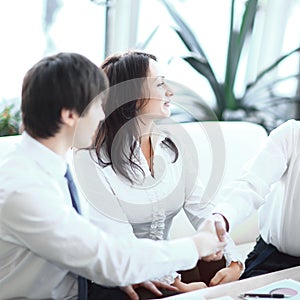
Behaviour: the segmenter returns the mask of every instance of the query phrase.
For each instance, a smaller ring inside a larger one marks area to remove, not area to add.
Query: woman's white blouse
[[[215,204],[209,200],[205,202],[202,200],[203,190],[202,186],[197,178],[198,170],[192,167],[193,163],[185,163],[183,156],[180,152],[176,162],[173,162],[174,158],[174,153],[162,143],[166,135],[160,135],[157,140],[152,142],[155,147],[154,151],[155,155],[153,160],[154,178],[152,177],[145,157],[142,152],[139,146],[136,153],[136,162],[141,167],[145,174],[144,181],[142,174],[137,172],[138,183],[132,183],[120,175],[117,175],[110,165],[105,167],[101,167],[95,163],[98,184],[102,187],[97,190],[102,194],[95,198],[89,197],[90,218],[92,222],[113,235],[126,235],[131,238],[150,238],[154,240],[159,240],[168,239],[171,225],[173,219],[182,208],[196,230],[206,218],[210,216]],[[228,264],[232,261],[239,261],[238,256],[234,249],[234,244],[230,243],[231,246],[226,250],[226,259]],[[173,283],[178,274],[174,273],[165,276],[159,280],[169,283]],[[112,209],[108,210],[109,200],[112,205]],[[96,160],[96,154],[92,153],[93,159]],[[127,172],[132,172],[129,167]]]

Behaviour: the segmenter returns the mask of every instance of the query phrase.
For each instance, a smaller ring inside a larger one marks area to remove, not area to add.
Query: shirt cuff
[[[228,227],[229,233],[236,223],[236,219],[237,219],[235,210],[232,207],[232,205],[225,203],[221,203],[216,207],[215,208],[213,214],[219,214],[223,216],[224,216],[224,221],[225,219],[228,223]],[[226,231],[227,229],[227,223],[226,225]]]
[[[228,267],[231,263],[232,262],[237,262],[240,266],[242,272],[244,269],[244,264],[241,258],[241,254],[239,252],[237,247],[232,239],[228,234],[227,236],[227,244],[224,251],[224,255],[226,262],[226,267]]]
[[[176,272],[173,272],[169,274],[159,278],[155,278],[152,280],[157,281],[168,284],[170,285],[174,283],[176,278],[179,278],[181,281],[181,276],[180,274]]]
[[[226,217],[222,214],[218,212],[214,212],[216,213],[213,213],[213,215],[219,215],[223,218],[225,225],[226,232],[230,231],[229,230],[229,223]]]

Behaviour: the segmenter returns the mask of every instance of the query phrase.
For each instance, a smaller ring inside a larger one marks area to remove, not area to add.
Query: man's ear
[[[73,110],[71,110],[63,108],[61,111],[61,119],[62,123],[68,126],[72,127],[76,124],[79,117],[78,113],[77,113]]]

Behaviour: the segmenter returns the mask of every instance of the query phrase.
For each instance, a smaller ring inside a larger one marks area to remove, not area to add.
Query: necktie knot
[[[73,181],[73,179],[70,169],[69,165],[67,165],[66,173],[65,174],[65,179],[66,177],[68,181]]]

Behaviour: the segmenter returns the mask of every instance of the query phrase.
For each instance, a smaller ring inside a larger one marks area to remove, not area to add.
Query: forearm
[[[264,197],[269,191],[269,187],[259,188],[264,190],[264,192],[256,190],[246,181],[238,181],[227,187],[223,189],[220,195],[220,201],[213,210],[213,213],[222,215],[227,226],[229,231],[233,228],[238,224],[244,221],[251,213],[262,205],[265,201]]]
[[[105,233],[79,215],[70,206],[63,206],[59,203],[48,201],[49,205],[45,206],[33,205],[33,203],[40,203],[31,197],[26,199],[23,195],[21,200],[15,197],[4,209],[5,214],[2,220],[3,228],[15,243],[24,247],[41,258],[69,271],[83,276],[103,285],[125,285],[140,282],[154,277],[161,276],[172,271],[191,268],[196,264],[198,257],[197,250],[192,239],[156,242],[150,240],[121,238],[117,239],[113,236]]]
[[[161,277],[167,273],[179,270],[191,269],[197,263],[198,255],[194,242],[190,239],[183,239],[171,241],[155,241],[144,239],[139,239],[133,243],[127,240],[110,240],[106,247],[110,250],[103,253],[104,257],[101,261],[98,269],[102,269],[103,273],[99,279],[95,278],[93,280],[102,285],[121,285],[121,286],[144,281],[151,278]]]

